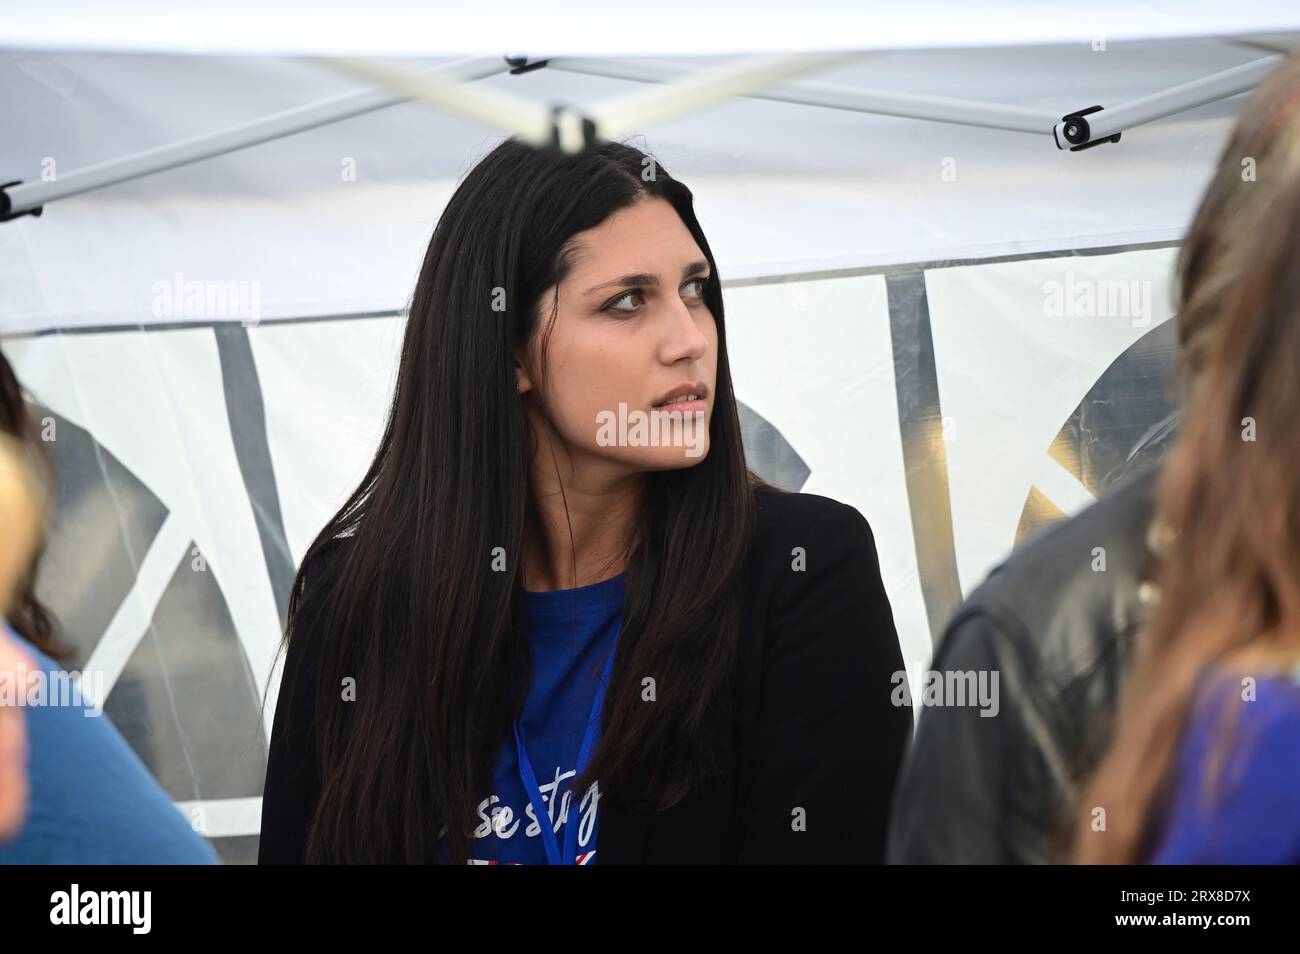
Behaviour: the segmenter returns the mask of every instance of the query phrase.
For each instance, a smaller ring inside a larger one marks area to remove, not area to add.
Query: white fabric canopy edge
[[[1100,0],[1046,3],[1017,0],[971,4],[940,0],[915,0],[903,6],[850,0],[813,0],[795,5],[782,0],[720,0],[705,6],[691,0],[662,0],[652,6],[613,7],[604,0],[576,0],[557,6],[521,0],[495,0],[468,8],[463,3],[378,0],[359,5],[341,0],[227,0],[219,5],[179,4],[155,0],[121,0],[108,8],[91,0],[44,0],[9,10],[0,20],[0,49],[287,55],[391,56],[493,55],[503,49],[559,55],[692,55],[859,50],[977,48],[1290,33],[1300,29],[1300,8],[1291,0],[1265,0],[1228,4],[1211,0],[1187,0],[1173,5],[1153,0]]]

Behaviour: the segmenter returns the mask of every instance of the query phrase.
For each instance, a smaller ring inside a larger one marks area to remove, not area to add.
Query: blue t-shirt
[[[527,592],[528,638],[533,660],[533,675],[518,726],[549,817],[538,819],[521,778],[514,735],[507,738],[496,759],[491,786],[478,805],[477,822],[469,855],[471,863],[500,864],[548,864],[541,824],[553,824],[556,840],[562,851],[568,826],[577,825],[577,856],[565,863],[590,864],[596,861],[599,784],[582,794],[571,791],[579,750],[591,716],[595,692],[609,653],[613,652],[621,626],[624,601],[624,575],[569,591]]]
[[[1203,681],[1180,748],[1173,800],[1151,864],[1300,864],[1300,677],[1259,677],[1255,683],[1255,699],[1243,701],[1241,678],[1232,676]],[[1219,719],[1235,718],[1220,772],[1208,797],[1204,789],[1205,767],[1219,744]]]
[[[0,864],[219,864],[211,847],[192,828],[103,712],[83,705],[77,704],[24,705],[28,744],[29,799],[27,817],[16,838],[0,842]],[[2,625],[6,635],[18,641],[48,675],[59,673],[59,666]]]

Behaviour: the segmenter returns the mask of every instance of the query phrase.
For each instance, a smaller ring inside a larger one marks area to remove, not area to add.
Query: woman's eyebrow
[[[636,273],[627,275],[599,284],[588,289],[582,294],[586,295],[605,288],[616,287],[659,286],[658,276],[647,273]],[[682,273],[682,281],[692,276],[708,270],[708,262],[704,260],[699,260],[685,266]]]

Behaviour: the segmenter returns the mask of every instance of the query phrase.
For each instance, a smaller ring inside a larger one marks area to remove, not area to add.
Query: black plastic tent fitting
[[[545,67],[549,61],[545,59],[529,63],[527,56],[506,56],[505,60],[512,67],[509,72],[513,75],[517,75],[541,68]]]
[[[25,215],[40,216],[43,211],[43,206],[20,212],[12,212],[12,202],[6,191],[9,187],[21,184],[22,180],[14,180],[0,185],[0,222],[8,221]]]
[[[1091,141],[1091,128],[1085,116],[1101,111],[1104,107],[1096,105],[1091,107],[1068,114],[1062,117],[1062,134],[1066,142],[1070,144],[1070,151],[1079,151],[1097,146],[1107,142],[1119,143],[1122,133],[1117,133],[1109,137]]]
[[[550,148],[558,151],[560,147],[559,115],[569,108],[563,104],[554,104],[552,108],[551,117]],[[581,125],[584,149],[591,147],[598,141],[596,126],[593,120],[585,116],[581,119]]]

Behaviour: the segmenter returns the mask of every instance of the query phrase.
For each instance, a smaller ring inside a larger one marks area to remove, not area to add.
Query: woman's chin
[[[695,447],[676,447],[642,448],[637,455],[637,466],[647,471],[681,469],[695,467],[707,457],[709,447],[708,440]]]

